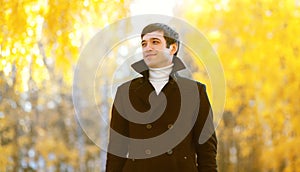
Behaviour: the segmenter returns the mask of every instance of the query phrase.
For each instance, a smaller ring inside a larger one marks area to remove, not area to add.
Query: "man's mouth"
[[[157,54],[146,54],[145,58],[146,57],[155,56]]]

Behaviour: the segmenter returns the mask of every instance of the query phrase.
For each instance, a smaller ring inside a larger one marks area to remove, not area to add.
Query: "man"
[[[210,103],[206,91],[204,84],[179,76],[177,72],[185,68],[183,62],[176,56],[179,48],[179,38],[178,33],[168,26],[161,23],[154,23],[145,27],[141,34],[141,43],[143,54],[143,60],[137,62],[132,65],[133,69],[143,76],[123,84],[118,88],[112,110],[111,129],[107,158],[106,172],[163,172],[167,171],[174,172],[198,172],[203,171],[212,172],[217,171],[216,157],[217,151],[217,139],[214,130]],[[115,132],[125,137],[133,139],[133,140],[116,138]],[[135,144],[135,140],[140,140],[145,141],[145,144]],[[165,140],[161,139],[167,131],[169,134]],[[150,147],[159,141],[159,146]],[[195,97],[189,100],[187,97]],[[160,138],[155,141],[150,140],[153,139]]]

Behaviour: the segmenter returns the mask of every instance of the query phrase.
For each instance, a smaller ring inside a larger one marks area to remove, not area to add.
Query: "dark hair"
[[[145,34],[150,33],[156,31],[162,31],[163,33],[163,35],[166,41],[167,47],[168,48],[171,46],[169,45],[176,43],[178,48],[174,55],[176,56],[178,52],[179,48],[179,34],[173,29],[167,25],[162,23],[153,23],[148,25],[142,30],[141,37],[142,39]]]

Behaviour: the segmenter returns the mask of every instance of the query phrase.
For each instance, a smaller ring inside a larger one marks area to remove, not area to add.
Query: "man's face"
[[[166,41],[165,39],[162,31],[155,31],[146,34],[143,36],[141,44],[142,46],[143,56],[144,60],[148,67],[154,68],[158,68],[170,65],[172,62],[173,54],[176,52],[177,48],[176,44],[171,45],[168,49],[167,46]]]

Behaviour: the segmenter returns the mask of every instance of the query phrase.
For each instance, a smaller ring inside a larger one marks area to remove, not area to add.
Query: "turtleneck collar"
[[[139,61],[138,61],[132,64],[131,67],[137,72],[143,75],[148,75],[148,72],[147,72],[149,69],[145,62],[143,61],[145,60],[141,60]],[[176,56],[174,56],[172,61],[174,65],[172,69],[171,74],[184,69],[186,68],[184,64],[181,59]]]
[[[158,68],[149,68],[149,80],[152,81],[156,82],[161,81],[168,81],[170,73],[171,73],[174,65],[173,63],[169,65],[164,67]]]

